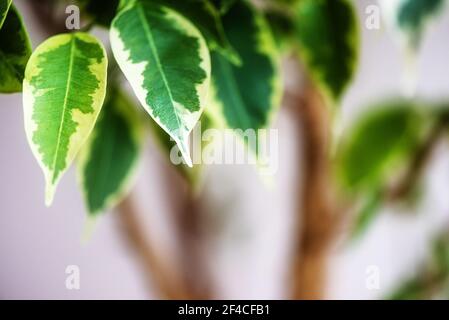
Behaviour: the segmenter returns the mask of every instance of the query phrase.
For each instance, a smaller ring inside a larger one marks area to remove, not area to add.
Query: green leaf
[[[437,298],[443,294],[447,294],[447,287],[449,279],[449,239],[446,229],[433,241],[431,253],[422,264],[421,268],[413,275],[398,286],[388,298],[394,300],[427,300]]]
[[[167,7],[171,8],[184,16],[195,25],[205,38],[210,50],[218,51],[224,55],[227,59],[236,64],[240,64],[240,58],[226,37],[220,16],[220,13],[209,0],[142,0],[149,2],[154,2]]]
[[[31,45],[28,34],[25,28],[21,17],[14,5],[11,5],[6,18],[0,31],[0,92],[7,93],[19,92],[22,91],[22,83],[24,75],[24,71],[28,60],[31,54]]]
[[[175,164],[175,161],[171,161],[173,156],[176,160],[180,159],[179,154],[180,150],[176,144],[165,131],[164,131],[152,121],[149,125],[152,136],[161,153],[168,159],[170,159],[171,163],[175,166],[177,171],[189,184],[192,188],[198,190],[201,186],[202,179],[204,168],[203,164],[194,163],[194,167],[188,167],[185,163]],[[208,144],[213,142],[208,141],[209,143],[201,139],[203,133],[212,127],[212,123],[207,115],[203,115],[195,130],[200,126],[201,132],[201,138],[193,142],[195,143],[201,144],[201,152]],[[192,159],[195,160],[195,154]],[[198,154],[198,156],[202,156],[202,154]]]
[[[348,132],[338,153],[336,166],[338,176],[345,187],[350,191],[366,191],[371,192],[384,185],[385,179],[391,176],[406,159],[409,154],[415,150],[423,134],[425,127],[424,115],[417,105],[407,101],[398,101],[384,104],[365,114]]]
[[[211,0],[211,1],[221,14],[226,14],[229,10],[237,1],[242,1],[240,0]]]
[[[79,3],[83,11],[92,18],[95,23],[105,27],[109,27],[112,21],[116,14],[120,1],[118,0],[101,1],[95,0],[78,0]]]
[[[406,46],[415,50],[418,48],[427,25],[435,15],[441,12],[445,4],[445,0],[380,0],[383,10],[383,16],[385,19],[387,24],[399,37],[401,41],[405,42]]]
[[[244,130],[250,129],[257,130],[268,126],[274,113],[280,105],[281,91],[281,83],[279,71],[279,59],[274,41],[269,28],[263,16],[245,2],[241,1],[231,8],[223,18],[225,29],[233,47],[237,50],[242,60],[242,66],[237,66],[232,64],[217,53],[212,54],[212,72],[211,102],[206,111],[217,126]]]
[[[359,30],[358,32],[356,17],[353,6],[349,0],[303,0],[299,2],[296,19],[296,26],[299,43],[299,49],[300,55],[312,77],[324,92],[327,97],[338,103],[353,76],[358,58]]]
[[[269,24],[273,34],[275,40],[278,47],[281,51],[289,53],[288,52],[295,43],[296,37],[295,23],[294,19],[277,11],[273,11],[266,14],[266,18]]]
[[[367,195],[363,202],[362,207],[359,212],[354,223],[351,238],[355,240],[359,238],[369,227],[374,220],[382,204],[383,196],[382,191],[378,190],[374,190],[371,194]]]
[[[142,147],[143,137],[143,125],[135,107],[117,88],[111,88],[102,111],[90,137],[80,153],[80,160],[78,168],[79,176],[84,193],[85,202],[89,211],[90,215],[95,215],[111,208],[121,201],[130,188]]]
[[[94,37],[85,33],[72,33],[59,35],[49,38],[34,51],[26,67],[23,92],[23,98],[25,122],[25,128],[28,140],[34,155],[44,172],[46,183],[46,204],[51,205],[56,187],[62,175],[70,165],[92,130],[104,100],[105,94],[107,67],[107,58],[103,45]]]
[[[162,128],[176,141],[187,163],[191,166],[189,143],[189,134],[197,122],[205,106],[210,80],[210,58],[207,46],[199,31],[187,20],[176,12],[166,7],[161,7],[144,2],[136,2],[133,6],[127,6],[113,21],[110,36],[113,53],[118,63],[145,109]]]
[[[9,9],[12,3],[12,0],[0,0],[0,30],[5,20]]]

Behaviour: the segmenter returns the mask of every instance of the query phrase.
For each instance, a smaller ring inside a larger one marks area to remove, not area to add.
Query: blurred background
[[[0,179],[0,299],[146,299],[159,297],[145,276],[145,271],[123,232],[123,222],[113,210],[100,218],[88,242],[81,242],[86,225],[85,210],[73,168],[61,182],[52,207],[45,208],[43,176],[29,149],[24,132],[21,94],[0,95],[0,144],[1,156]],[[221,299],[287,299],[286,289],[289,285],[288,274],[292,256],[296,208],[298,204],[298,163],[301,159],[301,140],[292,118],[285,109],[281,110],[273,126],[279,130],[279,168],[270,187],[263,184],[254,167],[247,165],[215,165],[209,167],[205,181],[203,204],[206,224],[202,233],[204,237],[200,250],[206,261]],[[449,144],[440,143],[434,153],[425,176],[425,188],[419,205],[413,210],[396,206],[382,208],[367,232],[356,241],[350,242],[338,236],[332,245],[328,268],[326,299],[379,299],[387,297],[393,290],[421,270],[436,234],[449,226]],[[382,98],[400,95],[403,70],[403,54],[384,28],[370,30],[362,27],[360,64],[353,83],[343,100],[341,120],[343,128],[347,127],[368,107]],[[163,169],[166,161],[150,140],[141,161],[133,198],[138,207],[139,217],[146,234],[160,251],[169,253],[177,250],[173,238],[170,187]],[[417,65],[417,96],[434,100],[447,98],[449,90],[449,44],[447,37],[449,14],[447,9],[428,31],[420,49]],[[48,37],[24,0],[15,0],[15,4],[23,14],[34,48]],[[80,290],[66,289],[66,267],[77,265],[80,271]],[[366,7],[378,1],[355,1],[360,22],[366,19]],[[107,32],[94,30],[101,38],[107,39]],[[373,275],[378,279],[378,285],[370,285]]]

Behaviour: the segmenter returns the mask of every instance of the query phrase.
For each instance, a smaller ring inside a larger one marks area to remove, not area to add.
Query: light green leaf
[[[234,5],[223,18],[225,29],[233,47],[237,50],[242,60],[242,66],[237,66],[232,64],[217,53],[212,54],[212,72],[211,102],[206,111],[217,126],[235,129],[242,133],[248,129],[257,130],[268,126],[274,113],[280,105],[281,91],[281,82],[279,72],[279,59],[274,41],[269,28],[263,16],[245,2],[241,1]]]
[[[446,2],[445,0],[380,0],[384,19],[386,23],[405,45],[410,48],[416,50],[420,43],[428,23],[435,16],[440,12],[441,12]]]
[[[31,54],[31,46],[28,34],[25,28],[21,17],[14,5],[11,5],[6,18],[0,31],[0,92],[7,93],[19,92],[22,91],[22,83],[24,75],[24,71],[28,60]]]
[[[28,140],[34,155],[44,172],[46,183],[46,204],[51,205],[56,187],[62,175],[68,168],[93,128],[104,100],[105,94],[107,67],[107,58],[103,45],[94,37],[85,33],[72,33],[59,35],[49,38],[36,49],[30,59],[26,68],[23,91],[23,98],[25,122],[25,128]]]
[[[86,144],[82,149],[78,169],[79,176],[84,194],[85,202],[89,211],[90,215],[95,215],[111,208],[121,201],[130,188],[142,147],[143,137],[143,124],[135,107],[117,88],[112,88],[92,133]]]
[[[354,240],[358,239],[369,227],[375,219],[380,208],[382,204],[383,194],[381,190],[374,190],[363,199],[362,206],[359,211],[354,222],[351,238]]]
[[[171,9],[137,1],[134,5],[126,7],[113,21],[110,34],[112,50],[120,67],[127,78],[140,102],[157,123],[176,141],[188,165],[191,166],[189,143],[189,135],[200,117],[205,106],[210,80],[210,57],[206,43],[198,30],[186,19]]]
[[[358,58],[358,53],[359,35],[356,18],[353,6],[351,2],[347,0],[303,0],[299,2],[296,19],[296,26],[300,50],[300,55],[311,75],[326,95],[333,102],[339,102],[346,88],[353,76]]]
[[[0,30],[6,18],[7,14],[12,2],[12,0],[0,0]]]
[[[385,185],[385,180],[395,173],[399,166],[404,165],[408,155],[414,151],[422,138],[425,128],[425,115],[418,105],[407,101],[399,101],[384,104],[362,116],[348,132],[340,148],[336,163],[338,176],[345,187],[350,191],[362,191],[373,192]]]

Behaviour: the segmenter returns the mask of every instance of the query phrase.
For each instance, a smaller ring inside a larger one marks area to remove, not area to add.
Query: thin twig
[[[412,191],[421,177],[431,158],[431,156],[435,149],[440,139],[446,131],[448,127],[448,119],[442,117],[437,120],[435,124],[432,128],[428,136],[421,146],[417,149],[404,176],[397,185],[392,188],[387,194],[387,201],[397,201],[406,198]]]

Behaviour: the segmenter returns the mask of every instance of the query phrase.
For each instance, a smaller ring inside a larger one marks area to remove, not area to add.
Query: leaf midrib
[[[70,52],[69,67],[66,84],[66,88],[64,97],[63,106],[63,110],[61,119],[58,130],[58,136],[56,146],[55,154],[53,158],[53,162],[51,168],[53,171],[52,181],[53,183],[57,176],[56,174],[56,170],[55,166],[59,158],[59,154],[60,142],[62,134],[62,129],[65,122],[65,115],[67,107],[68,97],[70,90],[71,86],[70,86],[72,78],[73,65],[74,57],[74,38],[72,35],[70,42]]]
[[[155,44],[153,35],[150,27],[145,18],[145,15],[142,4],[136,5],[138,12],[139,19],[144,29],[146,37],[148,41],[157,66],[158,70],[161,75],[163,82],[169,96],[172,108],[175,115],[178,128],[181,129],[182,127],[178,114],[174,105],[175,101],[174,99],[162,66],[157,48]]]

